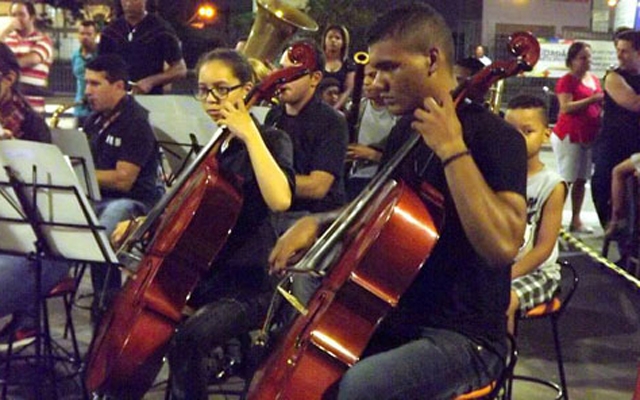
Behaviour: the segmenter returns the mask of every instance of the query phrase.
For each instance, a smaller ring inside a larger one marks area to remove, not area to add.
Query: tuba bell
[[[287,40],[298,30],[313,32],[318,31],[318,25],[311,17],[299,10],[286,4],[280,0],[257,0],[257,10],[256,17],[251,29],[249,36],[242,52],[248,57],[257,59],[268,63],[278,56]]]

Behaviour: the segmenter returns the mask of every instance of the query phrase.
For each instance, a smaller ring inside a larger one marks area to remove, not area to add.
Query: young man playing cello
[[[454,87],[452,35],[443,18],[428,5],[417,5],[391,11],[375,25],[369,36],[370,63],[378,71],[374,82],[390,112],[402,117],[390,134],[382,162],[383,166],[415,130],[423,139],[409,154],[394,174],[414,188],[426,180],[444,195],[445,222],[440,239],[426,263],[398,306],[375,333],[363,357],[340,379],[338,391],[338,399],[449,399],[494,381],[503,369],[506,350],[506,311],[509,300],[510,267],[521,243],[526,217],[526,147],[521,135],[478,105],[464,105],[457,111],[451,96]],[[295,253],[311,245],[328,216],[315,215],[303,218],[280,238],[270,257],[274,273],[282,271]]]

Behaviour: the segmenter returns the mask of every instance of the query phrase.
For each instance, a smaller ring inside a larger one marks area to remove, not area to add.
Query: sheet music
[[[162,147],[166,148],[165,154],[172,170],[176,171],[180,169],[190,150],[189,146],[179,144],[191,144],[190,134],[194,134],[200,146],[206,144],[217,130],[217,126],[203,110],[199,102],[191,96],[185,95],[136,95],[134,99],[149,111],[149,119],[158,141],[163,142]]]
[[[194,134],[199,144],[204,145],[209,142],[218,127],[203,110],[200,102],[190,95],[136,95],[134,99],[149,111],[149,118],[157,139],[162,142],[170,142],[176,145],[165,145],[171,152],[164,152],[173,171],[179,170],[189,151],[189,146],[180,146],[179,143],[186,144],[191,144],[189,134]],[[254,106],[250,111],[262,124],[269,109],[268,107]]]
[[[74,172],[66,162],[60,150],[54,145],[18,140],[0,141],[0,164],[2,168],[0,175],[0,182],[10,182],[3,166],[10,166],[24,183],[30,184],[34,182],[33,168],[36,167],[37,176],[34,177],[37,184],[62,186],[75,189],[79,195],[70,190],[46,188],[38,188],[36,196],[38,212],[44,222],[82,225],[83,227],[42,226],[43,231],[54,254],[70,259],[88,261],[105,262],[104,257],[100,247],[100,243],[107,252],[108,262],[117,263],[117,259],[104,232],[100,231],[97,239],[91,232],[88,221],[97,226],[98,220],[81,187]],[[35,235],[28,224],[21,223],[1,222],[0,227],[0,249],[15,251],[19,249],[26,252],[35,250],[34,245]],[[5,197],[0,202],[0,215],[14,218],[20,214],[12,210]],[[16,197],[12,188],[2,187],[3,191],[9,193],[9,198]],[[86,217],[83,211],[83,207],[88,212]],[[30,197],[32,190],[27,190]]]
[[[85,133],[77,129],[51,129],[52,139],[52,143],[56,145],[64,154],[72,158],[81,160],[82,164],[73,162],[72,167],[85,194],[93,201],[99,201],[101,198],[100,191],[95,172],[95,167],[88,140]]]

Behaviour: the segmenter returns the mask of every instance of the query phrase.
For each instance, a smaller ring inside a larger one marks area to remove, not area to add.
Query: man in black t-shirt
[[[348,138],[346,120],[330,106],[324,103],[316,93],[316,89],[322,79],[322,71],[324,67],[324,58],[316,45],[308,44],[314,48],[316,60],[315,69],[306,75],[281,87],[279,92],[280,106],[273,109],[266,116],[265,125],[278,127],[289,134],[294,146],[294,166],[296,173],[296,187],[293,205],[290,210],[294,212],[318,212],[332,210],[343,205],[345,201],[345,192],[343,178],[344,163]],[[285,53],[282,63],[283,67],[294,66]]]
[[[594,143],[594,172],[591,184],[593,201],[602,227],[606,230],[610,218],[612,171],[615,166],[636,152],[640,151],[640,32],[629,30],[618,34],[614,41],[619,62],[618,68],[607,72],[604,82],[604,91],[603,116],[601,129]]]
[[[83,126],[88,135],[95,164],[97,180],[101,191],[102,200],[95,205],[100,224],[105,227],[107,236],[111,235],[118,222],[147,213],[163,194],[163,188],[159,181],[158,167],[159,168],[157,143],[148,119],[148,112],[126,93],[127,67],[124,61],[117,55],[102,55],[89,62],[86,67],[86,96],[92,112]],[[105,268],[92,268],[92,277],[96,294],[101,294],[107,275]],[[120,274],[114,270],[106,287],[114,290],[120,287]]]
[[[450,94],[455,85],[452,34],[441,15],[427,5],[416,5],[392,11],[378,20],[369,35],[370,63],[377,71],[374,83],[390,112],[403,117],[390,134],[381,164],[383,168],[403,144],[416,132],[420,134],[419,141],[393,174],[416,191],[425,180],[444,196],[444,221],[439,240],[413,283],[370,341],[364,357],[348,370],[337,386],[338,399],[394,399],[398,398],[447,399],[486,385],[500,375],[506,351],[506,311],[509,300],[510,268],[523,238],[526,216],[526,149],[523,137],[497,117],[477,105],[462,105],[457,111]],[[302,218],[277,243],[270,258],[273,272],[279,272],[294,255],[313,242],[323,223],[333,219],[327,214]],[[412,246],[413,237],[401,237],[402,227],[393,227],[399,231],[391,247]],[[367,290],[367,273],[351,273],[351,284]],[[412,225],[419,221],[408,216],[406,223]],[[402,209],[399,214],[411,214]]]
[[[130,78],[133,83],[133,92],[137,94],[162,94],[162,86],[187,76],[187,71],[182,52],[180,42],[173,28],[165,20],[154,14],[149,14],[146,10],[147,0],[120,0],[124,15],[117,19],[103,30],[98,49],[98,54],[118,54],[124,59],[129,67]],[[168,67],[165,71],[165,62]]]

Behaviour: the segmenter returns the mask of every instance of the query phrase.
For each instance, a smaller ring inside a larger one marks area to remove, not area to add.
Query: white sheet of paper
[[[53,145],[17,140],[0,141],[0,164],[3,168],[3,175],[0,175],[0,182],[8,182],[8,177],[4,170],[4,166],[9,166],[23,182],[59,186],[66,189],[39,188],[36,195],[37,208],[41,218],[45,223],[72,224],[81,225],[77,227],[65,227],[46,225],[42,228],[51,249],[56,255],[75,260],[117,263],[117,259],[110,245],[105,233],[101,230],[97,236],[93,235],[88,225],[88,220],[98,226],[98,220],[81,187],[74,172],[68,165],[59,149]],[[0,249],[11,250],[33,248],[34,232],[26,232],[25,223],[3,223],[0,227]],[[101,244],[106,251],[106,261],[100,248]],[[8,205],[0,203],[0,208],[5,209]],[[27,190],[27,195],[31,196],[31,190]],[[36,169],[36,175],[34,180],[34,165]],[[75,192],[68,189],[75,188]]]

